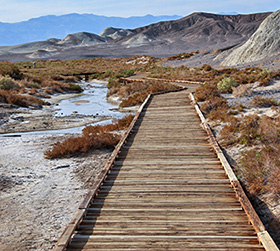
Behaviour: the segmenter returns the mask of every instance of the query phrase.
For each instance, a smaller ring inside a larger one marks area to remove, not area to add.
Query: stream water
[[[107,102],[107,97],[106,99],[107,91],[106,82],[99,81],[93,82],[88,82],[82,81],[80,84],[84,91],[81,95],[68,99],[60,101],[55,107],[57,110],[54,116],[60,117],[61,116],[67,116],[75,114],[78,115],[94,115],[99,116],[106,117],[109,119],[98,122],[94,123],[94,125],[99,124],[106,124],[111,122],[113,118],[119,119],[127,115],[118,111],[118,105]],[[16,137],[17,135],[22,137],[27,136],[33,136],[38,135],[42,136],[46,135],[61,135],[69,133],[81,133],[84,126],[82,126],[73,128],[54,130],[37,131],[16,133],[1,134],[0,137]]]
[[[60,109],[55,116],[67,116],[72,114],[91,115],[97,115],[104,116],[110,118],[121,118],[125,115],[117,110],[118,105],[107,102],[107,97],[106,99],[107,91],[107,87],[101,82],[91,82],[93,83],[86,82],[82,82],[81,85],[83,87],[84,91],[82,95],[67,100],[63,100],[58,104],[57,108]]]

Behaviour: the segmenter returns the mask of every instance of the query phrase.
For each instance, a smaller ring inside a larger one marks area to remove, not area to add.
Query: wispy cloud
[[[114,16],[122,16],[126,17],[130,16],[151,14],[156,15],[171,15],[175,14],[182,15],[187,15],[195,11],[216,12],[233,12],[246,13],[270,11],[274,11],[280,8],[279,4],[279,0],[236,0],[232,1],[216,0],[211,1],[207,0],[143,0],[122,0],[118,1],[112,0],[79,0],[40,0],[0,0],[0,21],[9,22],[13,22],[25,20],[35,17],[52,14],[57,15],[72,13],[91,13],[99,15]]]

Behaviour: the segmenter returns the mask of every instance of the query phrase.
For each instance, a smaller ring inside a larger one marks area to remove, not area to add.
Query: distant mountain
[[[162,22],[135,29],[136,32],[132,35],[124,37],[117,41],[130,47],[148,44],[153,44],[156,48],[156,44],[166,44],[170,51],[183,50],[188,51],[204,49],[222,49],[240,44],[245,41],[254,33],[261,23],[270,13],[261,13],[245,15],[221,15],[201,12],[199,13],[194,13],[179,20]]]
[[[138,55],[146,54],[156,56],[166,56],[183,52],[189,52],[199,50],[205,50],[210,51],[214,49],[219,49],[226,50],[246,42],[257,29],[262,22],[270,13],[261,13],[245,15],[222,15],[207,13],[195,13],[177,20],[160,22],[134,29],[126,29],[109,27],[102,31],[99,35],[87,32],[80,32],[67,35],[64,39],[49,39],[45,41],[39,42],[28,43],[15,46],[9,46],[0,47],[0,60],[19,61],[23,61],[41,59],[60,59],[64,60],[69,59],[100,57],[114,57]]]
[[[237,65],[238,64],[242,64],[264,59],[270,57],[279,57],[280,53],[280,9],[266,18],[259,27],[255,33],[251,36],[247,42],[240,47],[234,50],[222,63],[222,65],[229,66]]]
[[[124,18],[120,17],[109,17],[90,14],[69,14],[65,15],[57,16],[52,15],[35,18],[26,21],[15,23],[0,23],[0,45],[5,46],[44,40],[51,38],[57,38],[61,39],[68,35],[68,34],[82,32],[99,33],[107,27],[116,27],[120,28],[131,29],[147,25],[161,21],[174,20],[182,17],[176,15],[172,16],[154,16],[150,15],[135,17]]]

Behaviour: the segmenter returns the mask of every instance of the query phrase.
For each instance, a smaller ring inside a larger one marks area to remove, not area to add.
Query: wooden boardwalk
[[[207,132],[200,127],[201,122],[188,96],[188,91],[175,92],[153,96],[144,107],[121,149],[110,170],[89,206],[81,207],[82,212],[81,223],[71,222],[76,229],[66,250],[155,250],[161,251],[166,250],[239,250],[266,250],[260,243],[255,229],[249,223],[249,219],[241,205],[221,163],[209,142]],[[56,250],[64,250],[63,246],[70,241],[62,236]],[[66,229],[65,234],[71,237],[72,231]]]

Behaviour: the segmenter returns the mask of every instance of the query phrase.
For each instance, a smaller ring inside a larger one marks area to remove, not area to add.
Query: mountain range
[[[61,39],[69,34],[83,31],[93,33],[99,33],[106,28],[111,26],[116,27],[131,29],[147,25],[161,21],[172,20],[182,18],[176,15],[170,16],[154,16],[150,15],[125,18],[121,17],[109,17],[90,14],[77,14],[76,13],[58,16],[50,15],[31,19],[27,21],[12,23],[4,23],[0,22],[0,45],[4,46],[8,46],[44,40],[51,38],[57,38]]]
[[[80,32],[69,34],[63,39],[50,39],[42,41],[22,44],[11,46],[0,47],[0,60],[18,61],[22,61],[44,59],[60,59],[64,60],[71,59],[99,57],[116,57],[138,55],[146,54],[160,57],[172,55],[183,52],[189,52],[198,50],[203,51],[231,51],[245,43],[257,30],[262,22],[271,14],[271,12],[242,15],[226,15],[198,12],[177,20],[163,21],[133,29],[108,27],[98,34],[87,32]]]

